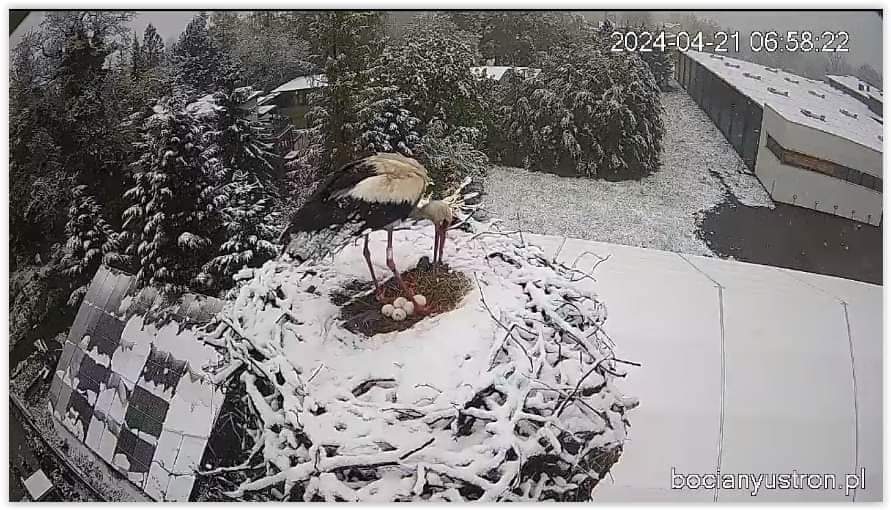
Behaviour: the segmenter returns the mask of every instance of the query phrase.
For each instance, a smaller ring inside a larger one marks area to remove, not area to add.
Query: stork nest
[[[340,290],[332,294],[332,302],[343,307],[340,315],[344,328],[352,332],[368,337],[378,334],[406,330],[424,318],[433,316],[453,310],[473,287],[470,281],[463,273],[452,270],[447,264],[432,265],[427,257],[423,257],[415,267],[401,273],[402,279],[413,292],[425,296],[427,303],[427,311],[426,315],[414,314],[401,321],[395,321],[381,314],[382,303],[392,303],[398,296],[406,297],[393,276],[382,284],[383,301],[378,301],[374,291],[367,281],[355,280]]]
[[[603,329],[607,308],[580,282],[593,279],[588,272],[562,265],[522,239],[486,225],[471,225],[471,233],[455,232],[452,268],[440,273],[415,268],[404,275],[432,303],[444,308],[460,301],[460,309],[384,342],[366,341],[344,330],[334,314],[346,309],[361,311],[359,301],[348,295],[361,289],[337,280],[339,271],[333,265],[293,266],[271,260],[240,289],[238,298],[220,314],[220,324],[205,340],[224,347],[233,365],[245,367],[239,378],[257,422],[255,456],[237,467],[251,470],[230,481],[226,497],[314,501],[585,501],[621,456],[629,422],[626,412],[637,406],[637,400],[622,394],[617,384],[636,363],[617,358],[614,344]],[[416,246],[423,237],[419,231],[401,231],[400,242]],[[460,274],[473,274],[470,296],[462,300],[468,284]],[[362,254],[355,249],[344,254],[358,266]],[[334,302],[329,290],[346,288],[346,292]]]

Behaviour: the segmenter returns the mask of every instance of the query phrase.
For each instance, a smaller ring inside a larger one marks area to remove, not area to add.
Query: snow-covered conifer
[[[502,104],[504,138],[515,142],[516,151],[526,154],[524,165],[529,168],[611,179],[638,178],[657,170],[664,128],[658,88],[650,70],[637,54],[629,52],[617,53],[605,51],[597,44],[580,43],[555,56],[547,63],[539,76],[522,84],[523,91],[513,104]]]
[[[211,237],[216,227],[215,209],[216,185],[206,174],[202,159],[204,133],[210,129],[196,116],[176,105],[173,100],[164,100],[154,107],[153,112],[144,123],[141,140],[137,145],[138,159],[133,165],[134,185],[123,195],[130,205],[123,214],[126,246],[125,253],[134,266],[141,284],[161,287],[166,291],[182,291],[188,286],[212,251]]]
[[[75,281],[88,281],[101,264],[117,264],[121,259],[119,252],[119,235],[107,220],[102,206],[88,191],[86,185],[78,185],[72,191],[72,198],[69,210],[68,221],[65,227],[67,239],[62,263],[64,268],[63,272]],[[68,301],[72,306],[77,305],[86,290],[86,285],[76,288]]]
[[[205,176],[216,183],[213,200],[219,227],[213,234],[213,257],[202,266],[197,282],[206,290],[218,290],[232,284],[231,277],[244,266],[257,267],[276,254],[274,242],[277,235],[273,203],[276,193],[279,163],[269,140],[270,128],[267,121],[254,118],[251,112],[239,108],[255,93],[251,87],[242,87],[229,94],[220,92],[189,105],[187,109],[211,127],[204,135],[205,150],[202,154]]]

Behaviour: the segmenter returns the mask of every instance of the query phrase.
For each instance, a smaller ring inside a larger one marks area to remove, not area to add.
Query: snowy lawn
[[[773,207],[772,201],[755,176],[749,172],[742,161],[717,128],[684,91],[662,94],[666,129],[662,165],[656,173],[639,181],[615,182],[567,177],[503,167],[490,169],[486,185],[486,209],[492,216],[505,219],[508,227],[517,227],[517,213],[522,229],[536,233],[559,235],[699,255],[714,255],[696,233],[699,214],[719,204],[729,192],[745,205]]]

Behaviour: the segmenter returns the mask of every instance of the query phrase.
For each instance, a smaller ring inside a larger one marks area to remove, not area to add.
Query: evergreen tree
[[[360,106],[359,117],[359,135],[357,153],[364,155],[368,155],[379,152],[397,152],[410,157],[414,156],[416,147],[420,140],[419,129],[420,120],[413,115],[405,106],[408,102],[406,96],[399,94],[394,87],[379,87],[370,91],[368,99]]]
[[[119,252],[119,235],[105,219],[103,208],[94,197],[88,194],[87,186],[79,185],[74,188],[67,223],[65,229],[67,236],[64,256],[62,260],[64,274],[70,277],[76,282],[85,282],[73,291],[69,299],[69,305],[76,306],[86,292],[90,280],[101,264],[116,264],[122,261]]]
[[[178,82],[185,90],[195,95],[210,93],[217,90],[234,88],[241,81],[241,71],[239,62],[231,54],[220,48],[210,35],[208,28],[208,15],[202,12],[191,20],[177,41],[172,52]]]
[[[500,11],[480,11],[478,12],[455,12],[449,16],[457,27],[467,34],[475,34],[478,38],[479,50],[484,60],[494,59],[496,65],[530,66],[538,64],[542,57],[565,38],[568,26],[564,15],[544,12]]]
[[[50,53],[50,61],[58,66],[49,94],[61,111],[45,122],[48,132],[58,147],[60,165],[76,191],[71,195],[65,232],[66,260],[73,265],[68,273],[75,288],[87,283],[104,257],[114,249],[115,225],[110,221],[118,216],[124,182],[124,140],[117,128],[119,112],[113,103],[113,84],[109,77],[111,70],[106,64],[109,55],[122,47],[123,41],[115,38],[126,34],[125,24],[130,16],[108,16],[104,13],[82,12],[61,12],[46,16],[41,26],[50,48],[60,48],[57,53]],[[92,249],[99,249],[102,257],[96,256]],[[102,225],[102,234],[94,229]],[[82,248],[88,242],[90,247]]]
[[[186,110],[178,107],[174,100],[166,99],[156,105],[143,126],[141,140],[137,145],[139,158],[133,165],[134,186],[124,194],[130,205],[124,213],[124,231],[125,255],[136,271],[140,285],[157,286],[167,292],[179,292],[185,290],[194,280],[203,264],[213,251],[212,235],[216,227],[214,211],[220,206],[214,200],[217,196],[214,182],[206,174],[202,158],[204,135],[210,128]]]
[[[145,67],[149,69],[154,68],[162,64],[165,56],[165,44],[153,25],[150,22],[146,27],[143,34],[142,53]]]
[[[214,198],[214,203],[218,204],[220,228],[214,235],[215,254],[203,267],[199,281],[207,291],[229,287],[234,283],[231,278],[243,266],[257,267],[276,254],[275,242],[277,234],[273,204],[278,177],[277,170],[280,165],[270,140],[270,127],[268,121],[252,118],[249,113],[239,108],[255,91],[250,87],[241,87],[230,94],[220,93],[202,99],[213,106],[197,104],[189,106],[201,112],[201,120],[214,127],[205,136],[206,149],[204,153],[205,174],[212,177],[217,184],[219,196]]]
[[[406,108],[417,116],[424,125],[437,121],[445,122],[449,130],[459,127],[481,128],[484,124],[483,83],[470,72],[475,60],[475,51],[472,43],[444,16],[434,15],[419,17],[408,27],[399,43],[385,48],[378,61],[377,79],[380,83],[394,86],[407,101]]]
[[[311,110],[310,117],[314,128],[322,137],[322,167],[331,169],[338,168],[355,157],[355,143],[358,133],[359,97],[367,85],[367,76],[365,72],[373,58],[379,54],[383,45],[383,35],[382,14],[378,12],[329,11],[316,13],[308,23],[313,54],[310,59],[326,74],[327,84],[318,94],[318,106]]]
[[[668,90],[670,86],[670,80],[673,75],[673,66],[674,58],[673,51],[668,47],[663,51],[656,48],[649,52],[640,52],[639,54],[650,70],[660,90]],[[657,29],[649,25],[639,25],[635,30],[639,33],[646,31],[652,33],[657,33]]]
[[[515,104],[502,104],[502,116],[505,120],[503,139],[515,141],[515,151],[527,154],[524,163],[527,168],[572,173],[579,175],[612,179],[639,178],[657,170],[664,130],[659,92],[652,74],[636,53],[615,53],[603,50],[603,42],[591,44],[580,40],[570,51],[563,51],[546,64],[538,77],[522,84],[523,90]]]
[[[154,105],[161,97],[172,94],[175,72],[170,67],[167,61],[164,43],[153,25],[148,24],[143,32],[142,43],[139,47],[138,73],[132,76],[130,81],[125,85],[127,92],[127,110],[133,112],[142,112],[149,104]],[[134,61],[134,69],[138,63]]]
[[[53,105],[41,74],[40,47],[41,38],[39,32],[33,31],[24,36],[10,54],[9,163],[10,263],[16,266],[17,260],[28,260],[41,250],[47,248],[64,234],[70,186],[66,183],[68,176],[63,170],[58,148],[47,127]]]
[[[130,54],[130,60],[131,76],[137,77],[142,73],[144,69],[142,48],[140,44],[139,39],[135,32],[134,32],[131,45]]]
[[[309,60],[309,44],[305,41],[306,33],[305,26],[308,15],[296,12],[258,11],[242,15],[230,12],[215,12],[211,17],[210,33],[217,45],[237,57],[243,68],[244,83],[266,90],[270,90],[299,75],[308,74],[314,70]]]

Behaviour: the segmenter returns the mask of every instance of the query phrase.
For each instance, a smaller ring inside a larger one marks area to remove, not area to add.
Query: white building
[[[676,75],[681,84],[709,115],[775,200],[848,218],[879,226],[882,218],[882,120],[867,105],[826,83],[801,77],[784,71],[716,54],[690,51],[680,54]]]
[[[883,116],[883,94],[881,89],[876,88],[854,76],[840,76],[828,75],[827,78],[829,85],[846,93],[866,104],[871,111],[879,116]]]

